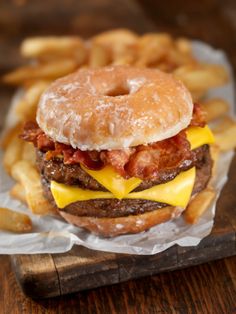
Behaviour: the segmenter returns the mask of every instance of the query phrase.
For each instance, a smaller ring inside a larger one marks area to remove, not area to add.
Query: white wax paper
[[[134,235],[125,235],[112,238],[105,238],[94,235],[81,229],[68,224],[58,217],[48,216],[40,217],[29,213],[28,209],[18,201],[10,198],[8,191],[13,184],[13,182],[0,166],[0,207],[8,207],[17,211],[26,212],[29,214],[33,222],[33,232],[25,234],[17,234],[0,231],[0,254],[23,254],[46,253],[56,253],[65,252],[71,249],[74,244],[81,245],[91,249],[112,252],[133,254],[148,255],[157,253],[165,250],[175,244],[182,246],[196,246],[205,237],[211,232],[215,211],[216,198],[214,203],[204,214],[195,225],[189,225],[185,223],[182,217],[159,225],[150,229],[149,231]],[[228,61],[225,55],[222,51],[216,50],[205,44],[200,42],[194,41],[193,46],[194,53],[198,59],[210,63],[216,63],[224,65],[227,69],[231,78],[230,83],[223,87],[211,90],[208,97],[221,97],[227,100],[231,104],[232,115],[234,104],[234,88],[232,71]],[[214,179],[213,184],[219,194],[227,179],[227,174],[233,155],[233,150],[221,155],[218,165],[217,173]],[[12,112],[7,119],[7,126],[13,123]],[[0,153],[0,161],[2,158],[2,153]]]

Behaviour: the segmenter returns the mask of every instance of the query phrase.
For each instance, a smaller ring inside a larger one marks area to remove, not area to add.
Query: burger
[[[124,234],[142,232],[156,225],[180,216],[187,206],[191,198],[206,187],[211,176],[212,162],[208,145],[214,141],[212,133],[206,124],[205,113],[199,104],[193,104],[190,93],[183,84],[171,75],[155,69],[144,69],[127,66],[109,66],[98,69],[81,69],[52,83],[40,98],[37,111],[36,123],[30,122],[26,123],[22,135],[23,139],[33,143],[36,149],[37,167],[41,175],[41,180],[46,198],[55,205],[59,213],[67,222],[100,235],[108,237]]]

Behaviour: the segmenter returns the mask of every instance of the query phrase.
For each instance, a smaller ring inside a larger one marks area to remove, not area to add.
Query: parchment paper
[[[81,245],[91,249],[111,252],[135,254],[154,254],[165,250],[175,244],[182,246],[196,246],[203,238],[209,234],[212,228],[215,211],[216,198],[213,205],[209,208],[195,225],[189,225],[185,223],[182,217],[172,221],[167,222],[152,228],[149,231],[134,235],[125,235],[109,239],[96,236],[79,228],[70,225],[57,217],[49,216],[39,217],[29,213],[28,209],[18,201],[10,198],[8,192],[13,184],[13,182],[0,166],[0,206],[4,207],[8,207],[17,211],[26,212],[30,215],[34,225],[32,233],[24,234],[17,234],[0,231],[0,254],[15,254],[54,253],[65,252],[71,249],[74,244]],[[198,59],[210,63],[216,63],[224,65],[227,69],[231,78],[230,83],[221,88],[210,90],[209,97],[221,97],[227,100],[231,106],[231,112],[233,115],[234,99],[234,88],[232,71],[228,61],[224,53],[200,42],[194,41],[193,46],[194,53]],[[218,165],[217,174],[214,180],[213,184],[219,194],[227,179],[228,169],[233,156],[233,150],[221,155]],[[13,123],[12,114],[7,119],[7,126]],[[0,161],[3,155],[0,151]]]

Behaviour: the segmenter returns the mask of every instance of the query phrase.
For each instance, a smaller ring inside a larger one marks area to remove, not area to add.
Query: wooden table
[[[94,289],[58,298],[34,301],[25,297],[18,287],[14,275],[11,270],[9,260],[6,256],[0,258],[1,267],[0,272],[0,313],[7,314],[11,313],[18,314],[46,314],[53,313],[64,314],[77,313],[75,314],[98,313],[104,314],[113,313],[120,313],[167,314],[172,313],[185,314],[190,313],[232,314],[236,313],[236,257],[229,258],[186,269],[143,278],[116,285]]]
[[[157,1],[147,0],[112,1],[106,0],[93,1],[61,0],[49,0],[45,2],[38,0],[31,1],[23,0],[5,1],[1,2],[0,19],[1,23],[0,44],[0,75],[23,62],[17,50],[18,44],[24,36],[43,34],[80,34],[86,37],[106,29],[117,27],[128,27],[140,33],[151,31],[168,31],[175,35],[184,35],[194,38],[198,38],[227,51],[232,63],[236,69],[236,56],[235,52],[236,40],[236,25],[235,20],[236,4],[234,0],[219,1],[215,0],[190,1],[182,0]],[[231,314],[236,313],[236,257],[229,258],[186,269],[130,281],[122,284],[90,290],[59,298],[38,301],[34,301],[25,297],[20,290],[12,272],[8,256],[0,256],[0,313],[27,313],[154,313],[198,313]],[[0,87],[1,102],[0,115],[0,121],[6,108],[12,89]]]

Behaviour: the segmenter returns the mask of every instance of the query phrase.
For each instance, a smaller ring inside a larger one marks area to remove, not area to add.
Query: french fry
[[[194,60],[192,55],[191,54],[183,53],[176,49],[171,49],[167,51],[166,62],[172,64],[174,65],[172,66],[178,67],[183,65],[188,64],[194,63]]]
[[[158,34],[154,33],[149,33],[151,34],[146,34],[142,36],[139,40],[138,47],[138,58],[135,64],[136,66],[141,67],[149,66],[155,64],[159,62],[167,55],[168,51],[168,50],[172,49],[173,45],[173,41],[169,34],[162,33]]]
[[[20,85],[27,81],[36,79],[41,80],[39,79],[46,80],[52,80],[61,77],[74,71],[78,67],[78,63],[72,59],[65,59],[61,60],[57,60],[45,63],[40,63],[33,65],[23,66],[14,71],[11,72],[3,76],[3,81],[8,84],[16,85]]]
[[[92,38],[91,42],[92,44],[92,48],[97,45],[101,47],[104,47],[109,54],[109,59],[116,64],[121,64],[121,62],[125,62],[125,58],[127,61],[127,55],[129,55],[129,60],[133,61],[136,50],[135,48],[137,44],[138,40],[138,36],[134,33],[128,30],[124,29],[116,29],[118,30],[113,30],[102,33]]]
[[[48,87],[49,83],[48,81],[39,81],[34,84],[28,88],[23,96],[20,100],[15,109],[16,113],[22,121],[31,120],[35,120],[36,112],[39,99],[41,95],[45,90]]]
[[[226,113],[229,109],[229,105],[225,100],[218,98],[213,98],[215,99],[210,99],[202,103],[203,107],[207,114],[207,118],[206,116],[208,122],[216,119],[220,117]]]
[[[236,147],[236,123],[233,123],[233,124],[227,127],[223,130],[220,132],[214,133],[215,139],[218,146],[219,144],[219,147],[221,151],[225,151],[233,149]]]
[[[14,137],[18,136],[22,127],[21,123],[18,123],[13,127],[9,129],[6,131],[5,132],[1,138],[0,145],[0,147],[4,150],[6,150],[9,144]]]
[[[192,46],[190,40],[189,40],[185,38],[177,38],[175,42],[176,49],[181,53],[187,55],[192,55]]]
[[[13,211],[7,208],[0,208],[0,229],[15,232],[28,232],[32,230],[32,224],[31,220],[29,216],[25,214]]]
[[[228,79],[228,75],[226,71],[223,67],[219,65],[205,64],[200,64],[196,63],[194,64],[190,64],[184,65],[178,68],[174,71],[174,75],[183,82],[186,86],[191,92],[200,91],[207,91],[208,89],[222,85],[226,83]]]
[[[35,165],[36,161],[36,156],[35,149],[33,144],[29,142],[25,142],[23,145],[22,154],[22,160],[23,160],[27,161],[33,165]]]
[[[191,91],[191,95],[193,100],[193,102],[201,102],[201,100],[204,96],[205,95],[205,91]]]
[[[129,53],[125,54],[125,53],[122,55],[118,56],[114,56],[114,59],[112,63],[114,65],[132,65],[135,59],[134,55],[133,53]]]
[[[122,47],[126,46],[130,46],[136,44],[138,39],[138,36],[133,32],[127,29],[116,29],[114,30],[106,31],[99,34],[95,36],[90,41],[95,42],[113,49],[118,50]]]
[[[89,67],[93,67],[91,68],[97,67],[101,67],[106,65],[111,62],[111,57],[108,50],[103,46],[101,44],[93,43],[90,50],[89,59],[88,64],[89,62]]]
[[[52,36],[48,37],[36,37],[28,38],[24,40],[21,46],[21,52],[22,56],[29,58],[39,58],[53,61],[57,58],[71,58],[76,60],[76,62],[80,65],[84,63],[86,59],[87,55],[87,51],[84,43],[82,39],[78,37],[74,36],[69,36],[65,37],[61,36],[59,37]]]
[[[199,193],[192,199],[184,212],[184,217],[187,223],[193,224],[196,223],[209,206],[213,200],[215,196],[215,192],[212,188],[208,187]]]
[[[220,150],[219,146],[215,144],[211,144],[210,147],[210,154],[213,162],[212,173],[211,179],[213,179],[216,172],[218,159],[219,159],[220,151]]]
[[[29,207],[33,213],[39,215],[43,215],[54,212],[54,207],[44,198],[43,194],[43,190],[39,174],[33,165],[26,161],[21,160],[15,164],[12,168],[11,174],[13,178],[17,181],[21,183],[24,188],[26,196],[26,200]]]
[[[11,139],[6,148],[3,158],[3,165],[5,169],[8,173],[11,173],[12,166],[21,159],[22,155],[23,142],[19,137],[17,133],[11,138]]]
[[[213,133],[220,133],[228,128],[233,126],[235,123],[235,122],[231,117],[227,116],[222,116],[221,118],[215,121],[214,120],[214,125],[212,127]]]
[[[23,203],[27,204],[26,200],[26,196],[24,188],[20,183],[16,183],[12,188],[10,191],[10,196],[17,199]]]

